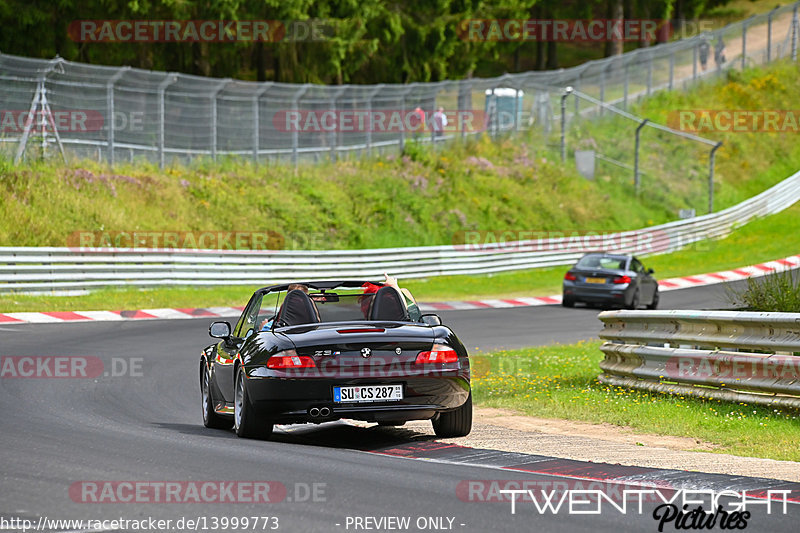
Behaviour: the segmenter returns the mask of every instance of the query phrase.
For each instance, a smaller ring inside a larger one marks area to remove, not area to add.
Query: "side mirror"
[[[434,326],[442,325],[441,319],[438,315],[430,313],[432,314],[425,314],[421,315],[419,321],[427,325]]]
[[[650,268],[648,268],[647,271],[648,274],[653,274],[655,273],[654,269]]]
[[[231,335],[231,326],[229,322],[225,321],[212,322],[209,328],[209,335],[214,338],[229,339]]]

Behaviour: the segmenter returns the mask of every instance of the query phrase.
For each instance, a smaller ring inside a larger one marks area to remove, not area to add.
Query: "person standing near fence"
[[[698,47],[698,52],[699,60],[702,71],[706,72],[707,68],[707,64],[711,47],[709,41],[707,37],[703,36],[701,41]]]
[[[725,54],[725,45],[721,34],[719,34],[716,42],[714,48],[714,57],[716,65],[718,69],[722,67],[726,61]]]
[[[448,124],[448,120],[443,108],[440,106],[433,115],[432,119],[433,118],[431,126],[436,137],[440,137],[444,134],[444,129]]]

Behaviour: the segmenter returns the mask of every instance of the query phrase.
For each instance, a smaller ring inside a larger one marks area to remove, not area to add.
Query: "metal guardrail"
[[[722,237],[753,218],[776,213],[800,200],[800,171],[780,183],[756,196],[720,212],[642,229],[587,238],[578,243],[570,236],[556,238],[498,243],[355,250],[306,250],[246,251],[92,248],[88,249],[61,247],[0,247],[0,291],[41,291],[87,289],[107,286],[200,285],[259,285],[305,278],[347,279],[381,277],[384,271],[405,279],[464,274],[480,274],[573,264],[586,252],[601,249],[647,255],[672,252],[697,241]]]
[[[800,314],[715,311],[672,310],[668,311],[606,311],[598,316],[605,326],[599,337],[606,341],[601,347],[605,357],[600,366],[604,373],[599,376],[600,381],[611,385],[650,391],[772,406],[777,405],[800,408]]]

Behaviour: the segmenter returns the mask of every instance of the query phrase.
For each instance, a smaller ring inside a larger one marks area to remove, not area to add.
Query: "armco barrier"
[[[600,381],[612,385],[652,391],[766,405],[800,407],[800,314],[715,311],[672,310],[668,311],[607,311],[598,315],[605,327],[599,336],[606,341],[601,347],[605,357],[600,366],[604,373],[599,376]]]
[[[599,249],[648,255],[675,251],[697,241],[725,236],[733,229],[756,217],[777,213],[800,200],[800,171],[771,188],[754,197],[720,212],[642,229],[615,234],[615,238],[576,245],[569,237],[511,243],[352,250],[308,250],[244,251],[149,249],[84,249],[61,247],[0,247],[0,292],[70,290],[122,285],[142,286],[163,285],[258,285],[299,279],[333,279],[378,278],[386,271],[405,279],[464,274],[479,274],[572,264],[586,252]]]

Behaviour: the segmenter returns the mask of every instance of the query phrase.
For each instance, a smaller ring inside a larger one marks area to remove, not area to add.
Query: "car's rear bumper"
[[[627,301],[627,296],[629,285],[611,285],[595,287],[576,284],[564,284],[563,289],[563,298],[567,298],[577,302],[604,303],[612,303],[625,304]]]
[[[469,382],[461,376],[412,377],[376,379],[326,379],[314,378],[296,379],[274,378],[249,378],[246,382],[248,397],[259,415],[277,423],[320,422],[342,418],[347,418],[375,422],[429,419],[439,412],[454,409],[466,403],[470,390]],[[403,399],[398,401],[365,403],[334,403],[333,398],[333,386],[378,385],[384,384],[403,384]],[[313,416],[308,412],[313,408],[330,408],[330,415],[326,417]]]

